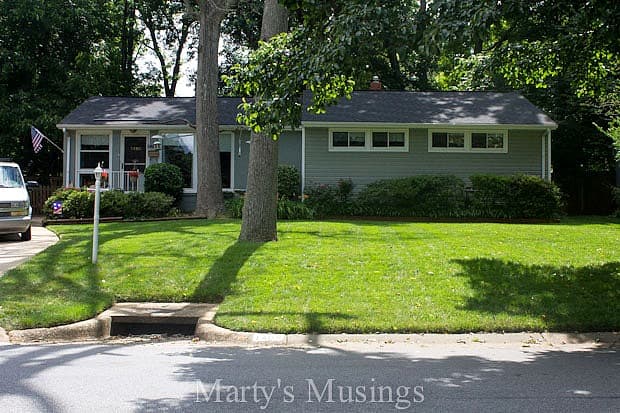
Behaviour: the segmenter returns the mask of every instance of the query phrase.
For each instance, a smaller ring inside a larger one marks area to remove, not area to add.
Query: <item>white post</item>
[[[102,169],[99,163],[97,167],[94,171],[95,179],[96,179],[95,186],[94,220],[92,251],[92,263],[96,265],[98,258],[98,245],[99,221],[100,199],[100,190]]]

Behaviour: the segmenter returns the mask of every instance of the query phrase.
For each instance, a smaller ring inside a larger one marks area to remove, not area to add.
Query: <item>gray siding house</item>
[[[551,176],[551,132],[558,125],[521,95],[514,93],[458,92],[356,91],[350,100],[344,99],[319,116],[305,110],[312,96],[308,92],[304,94],[301,128],[284,132],[279,141],[279,163],[296,166],[302,173],[302,187],[336,183],[342,179],[351,179],[357,190],[369,183],[381,179],[427,174],[452,174],[467,179],[474,174],[530,174],[549,180]],[[99,161],[109,174],[105,186],[115,189],[143,191],[143,172],[148,165],[161,162],[173,163],[181,167],[186,185],[183,208],[193,210],[197,183],[195,147],[195,98],[146,98],[92,97],[75,109],[56,126],[64,131],[64,177],[66,186],[88,186],[94,183],[93,170]],[[249,149],[249,130],[236,122],[240,98],[218,98],[222,179],[224,191],[245,191]]]

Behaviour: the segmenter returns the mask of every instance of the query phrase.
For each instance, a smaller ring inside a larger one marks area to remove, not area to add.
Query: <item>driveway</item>
[[[32,237],[31,241],[22,242],[17,235],[0,235],[0,277],[7,271],[30,259],[31,257],[44,250],[48,247],[58,242],[58,237],[51,231],[43,227],[37,226],[32,226]]]

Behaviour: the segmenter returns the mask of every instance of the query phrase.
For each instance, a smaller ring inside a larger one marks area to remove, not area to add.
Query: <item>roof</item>
[[[538,108],[518,93],[474,92],[419,92],[397,91],[354,91],[350,100],[342,97],[338,104],[327,108],[326,113],[317,115],[304,110],[302,114],[302,124],[317,123],[383,123],[437,125],[499,125],[532,126],[551,128],[556,128],[557,124]],[[307,91],[303,97],[303,105],[305,109],[310,103],[311,93]]]
[[[57,126],[62,127],[93,125],[107,125],[111,126],[128,125],[184,125],[188,123],[196,124],[195,98],[135,97],[102,97],[98,96],[89,98],[65,117]],[[237,125],[236,118],[238,111],[237,107],[241,102],[240,98],[219,97],[218,102],[218,118],[220,125]]]
[[[363,123],[368,124],[376,123],[387,124],[464,126],[471,125],[499,126],[503,125],[548,128],[556,128],[557,124],[538,108],[518,93],[475,92],[418,92],[396,91],[355,91],[350,100],[342,98],[337,105],[328,107],[326,113],[318,115],[305,111],[312,96],[307,90],[303,96],[302,124],[306,125]],[[174,125],[196,124],[195,98],[168,98],[160,97],[150,98],[128,97],[91,97],[66,116],[57,127],[97,126]],[[219,97],[218,102],[219,126],[238,126],[236,119],[241,98]]]

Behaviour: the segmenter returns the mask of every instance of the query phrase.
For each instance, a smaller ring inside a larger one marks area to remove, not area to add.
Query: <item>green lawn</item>
[[[89,318],[116,301],[222,301],[216,323],[232,329],[280,332],[439,332],[549,330],[577,331],[620,330],[620,219],[580,218],[547,225],[366,222],[279,222],[279,242],[262,244],[238,243],[239,221],[201,221],[193,220],[141,223],[113,223],[101,225],[99,266],[90,265],[91,226],[54,226],[62,241],[0,279],[0,326],[10,329],[54,325]]]

